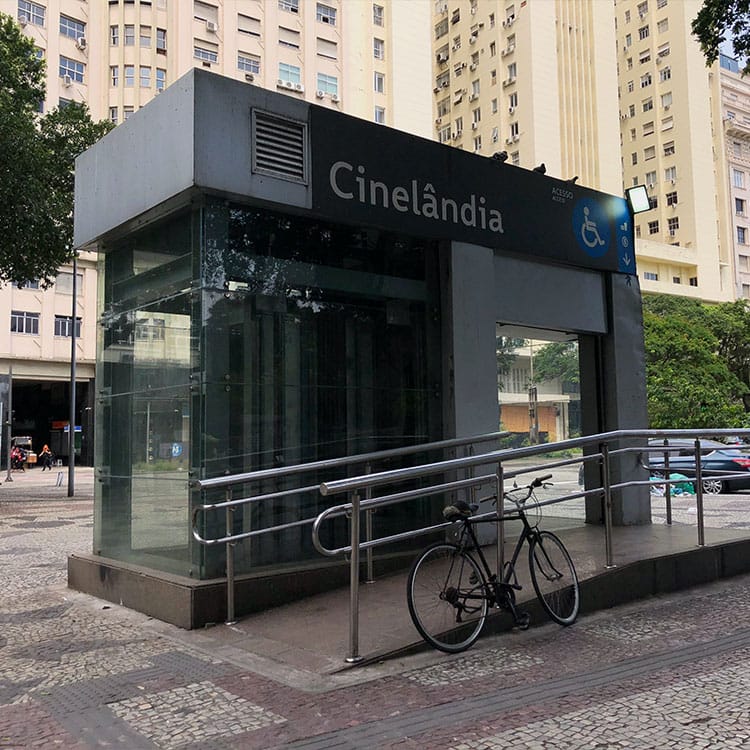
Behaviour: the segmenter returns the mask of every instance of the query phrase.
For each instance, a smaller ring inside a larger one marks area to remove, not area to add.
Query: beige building
[[[427,0],[360,2],[345,0],[26,0],[0,0],[0,12],[16,18],[48,63],[47,94],[43,112],[70,101],[87,102],[93,118],[122,122],[195,65],[239,80],[427,137],[432,137],[431,64],[428,56],[431,3]],[[0,292],[0,337],[0,374],[14,370],[14,433],[33,435],[35,447],[49,441],[51,426],[69,418],[71,288],[72,268],[64,267],[52,289],[3,287]],[[80,338],[77,342],[77,410],[85,424],[92,412],[96,332],[96,259],[87,255],[78,262],[77,315],[80,320]],[[146,334],[165,320],[140,327]]]
[[[750,80],[740,76],[737,61],[721,55],[719,71],[721,86],[721,117],[724,147],[718,155],[725,162],[724,185],[727,197],[726,204],[736,272],[735,278],[737,298],[750,299],[750,88]]]
[[[612,3],[583,0],[566,0],[535,2],[496,0],[437,0],[433,13],[433,50],[435,137],[444,143],[488,156],[506,150],[511,163],[530,169],[544,162],[547,173],[566,180],[577,176],[581,184],[618,194],[622,190],[617,117],[617,71],[614,53],[615,34]]]
[[[620,115],[624,185],[646,184],[653,209],[636,216],[636,230],[639,273],[643,292],[665,292],[715,301],[732,300],[735,294],[732,230],[728,208],[728,190],[723,127],[721,123],[721,94],[718,62],[709,69],[691,31],[691,23],[701,5],[700,0],[618,0],[616,7],[618,64],[620,73]]]

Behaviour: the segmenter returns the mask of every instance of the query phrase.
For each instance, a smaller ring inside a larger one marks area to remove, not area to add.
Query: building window
[[[449,23],[447,18],[440,21],[435,27],[435,38],[438,39],[447,34],[449,30]]]
[[[490,56],[493,57],[496,55],[496,44],[494,41],[490,43],[489,47],[490,51]]]
[[[640,41],[641,40],[643,40],[649,37],[649,26],[647,25],[638,29],[638,33]]]
[[[492,128],[491,135],[491,139],[492,143],[494,143],[498,142],[499,138],[499,130],[497,126],[496,126]]]
[[[644,50],[639,53],[639,63],[642,64],[649,62],[651,58],[650,50]]]
[[[660,81],[665,82],[671,79],[671,67],[665,67],[660,70]]]
[[[124,87],[134,87],[135,71],[135,67],[132,65],[124,65]]]
[[[649,234],[657,234],[659,231],[659,221],[655,220],[653,221],[648,222],[648,226]]]
[[[154,341],[165,341],[166,321],[164,318],[144,318],[136,321],[136,326],[135,335],[137,340]]]
[[[627,34],[625,38],[625,46],[629,48],[632,44],[632,38],[631,34]]]
[[[286,63],[279,63],[279,79],[286,82],[297,83],[301,83],[301,71],[300,67]]]
[[[642,104],[642,108],[643,112],[645,112],[653,110],[653,100],[651,99],[646,99]]]
[[[321,73],[317,73],[317,89],[331,95],[338,95],[338,82],[337,77]]]
[[[511,138],[515,137],[519,137],[520,133],[519,123],[518,122],[514,122],[510,124],[510,134]]]
[[[237,64],[238,69],[247,73],[258,74],[260,73],[260,57],[243,53],[238,53]]]
[[[380,124],[385,124],[385,107],[376,106],[374,109],[374,122]]]
[[[643,136],[648,136],[654,134],[654,124],[653,120],[643,124]]]
[[[299,13],[299,0],[279,0],[278,5],[279,9],[288,12],[295,13]]]
[[[37,3],[26,0],[18,0],[18,20],[38,26],[44,27],[45,23],[45,7]]]
[[[336,42],[317,37],[317,55],[328,59],[337,60],[338,56],[338,50]]]
[[[652,78],[651,73],[647,73],[640,77],[640,87],[643,88],[650,86],[652,82]]]
[[[151,68],[148,66],[140,66],[139,73],[140,88],[150,88],[151,84]]]
[[[632,93],[634,90],[634,82],[631,80],[627,82],[626,88],[628,93]]]
[[[62,14],[60,15],[59,30],[61,35],[74,39],[85,37],[85,23]]]
[[[135,26],[132,24],[125,24],[124,27],[124,42],[125,46],[135,46]]]
[[[374,91],[377,93],[384,93],[384,82],[385,78],[384,74],[376,71],[374,74]],[[446,112],[440,112],[441,108],[439,103],[438,108],[438,115],[441,116]],[[449,98],[442,100],[448,104],[449,109]]]
[[[109,109],[109,119],[114,125],[118,125],[118,107],[112,105]]]
[[[55,283],[55,292],[63,294],[72,294],[73,278],[73,274],[69,272],[61,272],[56,276]],[[83,275],[80,273],[76,273],[76,285],[78,290],[81,290]]]
[[[129,118],[134,112],[134,107],[131,105],[127,105],[123,107],[123,121],[127,121]]]
[[[110,28],[110,42],[111,46],[119,46],[119,25],[111,25]]]
[[[379,26],[384,26],[384,7],[379,5],[373,4],[373,21],[374,25]]]
[[[739,254],[738,257],[738,264],[740,272],[748,272],[750,269],[750,258],[746,255]]]
[[[639,18],[643,19],[648,11],[648,2],[649,1],[645,0],[637,5],[637,11],[639,15]]]
[[[156,51],[161,54],[165,54],[167,49],[167,44],[166,37],[167,33],[165,29],[157,28],[156,33]]]
[[[663,131],[671,129],[673,126],[673,119],[671,115],[667,117],[662,119],[661,122],[661,130]]]
[[[373,50],[374,58],[379,60],[383,60],[385,56],[385,44],[383,40],[374,37],[373,44]]]
[[[650,146],[644,149],[644,160],[649,160],[655,158],[655,146]]]
[[[80,83],[84,83],[84,77],[85,65],[82,63],[63,56],[61,55],[59,59],[59,76],[61,77],[69,76],[72,80]]]
[[[165,89],[166,83],[166,70],[157,68],[156,71],[156,91],[161,91]]]
[[[491,101],[491,113],[493,114],[497,113],[498,109],[498,102],[497,98],[493,98]]]
[[[16,282],[12,282],[12,287],[18,289],[35,290],[39,290],[39,280],[31,280],[20,284]]]
[[[658,273],[646,271],[645,273],[644,271],[644,280],[658,281]]]
[[[657,9],[660,9],[667,6],[668,2],[668,0],[657,0]]]
[[[194,57],[205,62],[214,63],[218,62],[218,51],[214,49],[210,49],[196,45],[194,48]]]
[[[656,196],[648,196],[649,208],[649,210],[656,209],[658,206],[658,197]]]
[[[439,75],[436,79],[436,88],[448,88],[450,84],[450,71],[446,71]]]
[[[675,154],[675,146],[674,141],[670,141],[665,143],[663,147],[664,152],[664,156],[669,156]]]
[[[638,154],[634,151],[631,155],[631,164],[633,165],[637,165],[638,163]]]
[[[626,66],[627,70],[632,70],[633,66],[633,58],[629,56],[626,60]]]
[[[12,310],[11,313],[10,332],[15,333],[20,333],[25,334],[38,335],[39,331],[39,322],[40,314],[36,313]]]
[[[151,27],[149,26],[141,25],[140,27],[139,42],[140,46],[146,48],[151,48]]]
[[[671,217],[667,219],[668,225],[668,229],[670,236],[674,236],[679,228],[679,217]]]
[[[668,109],[671,105],[673,100],[671,92],[667,92],[661,96],[661,103],[663,108]]]
[[[750,284],[742,284],[742,297],[746,299],[750,299]]]
[[[738,244],[743,245],[747,245],[747,228],[739,226],[737,228],[737,240]]]
[[[676,180],[677,174],[677,170],[676,166],[672,166],[665,169],[664,176],[665,181],[672,181]]]
[[[451,138],[451,129],[449,124],[440,128],[438,134],[438,138],[439,142],[444,144],[449,142]]]
[[[494,13],[490,13],[489,18],[489,24],[490,28],[494,28],[496,24],[496,18]]]
[[[72,320],[71,316],[67,316],[55,315],[54,328],[54,336],[59,337],[71,337],[72,329]],[[77,338],[81,336],[81,318],[76,316],[75,334]]]
[[[332,26],[336,26],[336,9],[330,6],[320,3],[318,3],[316,7],[316,20],[319,22],[328,24]]]
[[[510,153],[510,161],[513,166],[519,166],[520,164],[520,153],[519,151],[515,151]]]
[[[745,174],[742,170],[733,169],[732,171],[733,183],[734,188],[745,188]]]
[[[634,104],[630,104],[628,110],[628,114],[630,118],[635,117],[635,106]]]
[[[735,209],[736,215],[745,216],[746,212],[746,203],[745,199],[735,198]]]
[[[497,71],[494,69],[490,71],[491,85],[496,85],[497,83]]]
[[[668,31],[669,26],[668,19],[663,19],[657,22],[657,29],[658,33],[664,33]]]
[[[673,278],[672,280],[674,284],[681,284],[681,277],[679,276],[673,276]]]
[[[666,201],[666,205],[669,206],[677,205],[678,201],[678,195],[676,191],[673,191],[666,194],[665,197]]]
[[[111,86],[116,88],[119,84],[119,66],[110,66],[110,72]]]
[[[690,277],[689,280],[689,285],[695,287],[699,286],[698,285],[698,280],[697,276],[695,277]]]
[[[280,46],[295,49],[300,49],[300,32],[280,26],[278,30],[278,42]]]

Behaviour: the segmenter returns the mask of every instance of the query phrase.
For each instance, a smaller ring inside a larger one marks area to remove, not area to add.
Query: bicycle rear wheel
[[[407,600],[410,614],[416,628],[425,641],[437,649],[449,653],[457,653],[469,648],[477,639],[486,619],[488,608],[484,578],[479,567],[472,557],[456,545],[448,543],[437,543],[425,549],[415,561],[409,574],[407,588]]]
[[[574,566],[569,554],[561,541],[554,533],[540,530],[530,543],[529,561],[532,584],[540,602],[551,619],[562,625],[572,624],[578,616],[580,600],[579,584]]]

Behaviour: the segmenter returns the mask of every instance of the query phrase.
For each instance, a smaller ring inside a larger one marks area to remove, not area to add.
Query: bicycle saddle
[[[448,521],[453,522],[464,519],[469,517],[478,509],[478,505],[474,504],[470,504],[462,500],[455,501],[455,503],[444,508],[442,512],[444,517]]]

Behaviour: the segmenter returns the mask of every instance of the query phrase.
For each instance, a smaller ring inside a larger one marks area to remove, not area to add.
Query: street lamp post
[[[75,444],[75,417],[76,389],[76,323],[77,301],[77,254],[74,252],[72,261],[73,265],[72,294],[71,339],[70,388],[69,424],[68,447],[68,486],[67,497],[74,497]]]

